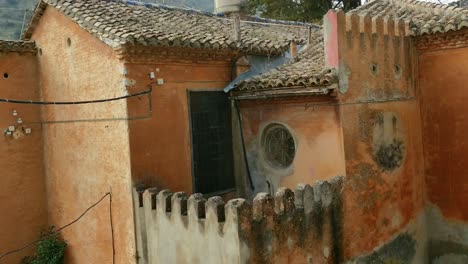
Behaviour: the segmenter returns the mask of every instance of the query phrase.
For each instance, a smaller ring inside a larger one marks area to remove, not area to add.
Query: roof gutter
[[[235,100],[251,100],[268,99],[288,97],[303,96],[319,96],[336,97],[337,95],[338,84],[334,83],[326,86],[314,87],[284,87],[277,89],[278,88],[268,90],[252,92],[241,92],[233,93],[228,99]]]

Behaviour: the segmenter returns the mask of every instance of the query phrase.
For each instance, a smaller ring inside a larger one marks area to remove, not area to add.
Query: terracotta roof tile
[[[155,46],[166,46],[200,48],[220,50],[230,50],[262,54],[277,54],[283,52],[292,40],[301,44],[307,41],[310,24],[285,25],[278,22],[266,23],[259,23],[248,21],[241,21],[241,42],[237,44],[232,35],[233,20],[203,12],[152,4],[118,0],[42,0],[36,9],[35,14],[23,35],[23,39],[29,39],[37,23],[47,6],[53,6],[77,23],[83,28],[109,45],[116,47],[125,44]]]
[[[325,69],[324,56],[323,35],[322,30],[314,30],[312,33],[311,43],[294,59],[288,63],[268,72],[248,79],[237,84],[234,90],[236,92],[246,92],[276,89],[276,88],[299,87],[310,87],[327,86],[330,84],[337,82],[337,76],[334,70],[330,69]]]
[[[375,0],[348,12],[348,14],[357,14],[361,16],[369,15],[374,18],[379,17],[386,19],[387,18],[397,19],[409,22],[411,28],[416,36],[427,34],[444,33],[453,30],[459,30],[468,26],[468,9],[414,0]]]
[[[33,53],[35,54],[37,52],[35,42],[29,41],[10,41],[0,40],[0,53],[13,53],[11,52],[20,53]]]
[[[451,30],[459,30],[468,26],[468,9],[455,7],[412,0],[375,0],[347,13],[362,16],[368,15],[373,18],[378,18],[398,20],[402,20],[409,23],[414,35],[432,34],[441,32],[445,33]],[[241,93],[258,92],[264,90],[271,90],[292,87],[302,87],[325,86],[338,81],[337,76],[334,70],[325,69],[323,41],[322,33],[318,30],[314,31],[313,41],[306,51],[295,60],[276,69],[258,76],[253,77],[241,82],[235,86],[234,93]]]

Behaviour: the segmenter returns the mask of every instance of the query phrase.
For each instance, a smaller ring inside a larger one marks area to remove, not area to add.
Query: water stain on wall
[[[407,233],[404,233],[399,235],[393,240],[379,249],[368,255],[360,258],[350,263],[363,264],[371,263],[376,264],[401,264],[412,263],[416,250],[416,240],[412,236]]]
[[[432,264],[433,263],[468,263],[468,246],[458,243],[450,241],[431,240],[429,244],[429,258]]]
[[[374,159],[379,166],[385,170],[389,170],[390,171],[400,167],[403,161],[405,152],[404,133],[404,128],[397,114],[393,112],[383,112],[376,115],[376,118],[374,122],[373,133],[373,151]]]

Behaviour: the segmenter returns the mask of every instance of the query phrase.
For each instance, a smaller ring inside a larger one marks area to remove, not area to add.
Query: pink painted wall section
[[[131,171],[128,132],[128,121],[119,119],[127,117],[127,105],[125,100],[108,103],[68,106],[51,106],[43,108],[42,120],[56,122],[44,124],[44,137],[45,169],[47,177],[48,213],[50,224],[60,227],[72,221],[109,191],[113,192],[112,213],[115,247],[115,263],[126,264],[136,262],[131,186]],[[121,73],[123,66],[116,57],[114,51],[53,8],[48,7],[32,37],[43,53],[39,56],[42,99],[49,101],[77,101],[118,97],[126,93]],[[109,206],[109,199],[105,199],[78,222],[63,231],[62,235],[69,245],[66,254],[65,263],[113,263],[113,247]]]
[[[324,35],[325,61],[325,67],[338,68],[339,64],[338,40],[338,20],[336,12],[330,9],[324,17],[323,21]]]
[[[0,103],[0,166],[1,170],[0,183],[0,209],[1,213],[0,220],[0,255],[8,251],[17,249],[39,238],[39,230],[47,226],[47,215],[45,182],[43,162],[43,150],[42,129],[40,124],[30,124],[40,121],[40,107],[30,105],[17,105],[5,103]],[[0,53],[0,98],[31,100],[39,100],[37,65],[37,57],[32,54],[20,54],[14,53],[4,54]],[[0,260],[1,264],[18,264],[23,257],[34,254],[34,247],[25,250],[6,257]],[[14,126],[15,130],[11,136],[5,136],[4,131],[10,126]],[[32,128],[31,134],[25,134],[22,128]],[[18,118],[23,119],[23,124],[18,124]],[[8,79],[2,76],[8,72]],[[12,116],[15,109],[18,115]]]

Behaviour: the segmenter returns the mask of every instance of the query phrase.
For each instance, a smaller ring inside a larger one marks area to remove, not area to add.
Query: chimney
[[[240,42],[241,40],[241,35],[240,18],[240,14],[238,13],[232,13],[230,16],[233,21],[233,32],[234,38],[236,42]]]
[[[233,35],[235,41],[240,43],[241,39],[241,29],[240,25],[241,17],[245,11],[246,7],[246,0],[215,0],[215,14],[222,14],[228,17],[233,21],[232,25]]]
[[[296,42],[292,41],[291,40],[290,47],[290,53],[291,59],[294,59],[297,55],[297,46]]]
[[[218,14],[224,14],[227,16],[234,13],[240,14],[245,11],[246,5],[246,0],[215,0],[215,13]]]

